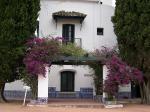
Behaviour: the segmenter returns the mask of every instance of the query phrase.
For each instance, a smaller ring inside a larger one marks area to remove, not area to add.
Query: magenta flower
[[[105,64],[106,64],[106,65],[108,69],[108,73],[109,73],[105,82],[104,87],[104,91],[106,92],[110,95],[115,96],[118,92],[118,86],[121,85],[128,84],[132,81],[139,83],[143,82],[143,75],[141,71],[136,68],[131,67],[129,66],[124,62],[119,57],[115,55],[113,55],[112,58],[108,59]]]
[[[59,43],[58,41],[54,39],[42,38],[34,38],[30,40],[26,43],[26,44],[28,48],[26,55],[24,59],[24,63],[26,67],[28,73],[32,75],[41,75],[45,76],[45,66],[49,66],[50,68],[52,61],[57,59],[59,55],[60,52]]]

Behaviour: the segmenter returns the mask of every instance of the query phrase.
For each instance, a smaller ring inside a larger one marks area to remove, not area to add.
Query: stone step
[[[76,93],[74,92],[60,92],[56,95],[59,95],[56,97],[61,98],[76,98]]]
[[[75,104],[70,105],[68,104],[49,104],[48,107],[58,107],[71,108],[102,108],[104,106],[99,104],[95,105],[92,105],[88,104],[90,105],[84,104],[77,104],[79,105]]]

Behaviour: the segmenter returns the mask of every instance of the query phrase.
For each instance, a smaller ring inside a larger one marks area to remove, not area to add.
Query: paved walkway
[[[50,103],[46,106],[36,107],[38,106],[30,107],[26,107],[22,106],[22,102],[14,102],[6,104],[6,103],[4,104],[0,103],[0,112],[150,112],[150,106],[148,105],[132,104],[125,104],[123,108],[111,109],[107,109],[103,108],[102,104],[98,103],[99,102],[95,102],[92,100],[62,100],[64,99],[58,100],[54,100],[52,99],[48,102]],[[92,105],[97,105],[100,107],[92,107]],[[77,106],[72,106],[72,105],[76,105]],[[84,107],[87,106],[89,107]]]

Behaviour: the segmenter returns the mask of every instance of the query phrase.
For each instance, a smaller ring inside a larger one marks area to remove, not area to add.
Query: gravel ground
[[[146,105],[134,104],[125,104],[123,108],[113,109],[106,109],[102,107],[100,108],[85,108],[69,107],[52,107],[48,106],[38,107],[27,107],[27,106],[25,107],[20,104],[22,103],[7,103],[9,104],[3,103],[4,104],[0,103],[0,112],[150,112],[150,106]]]

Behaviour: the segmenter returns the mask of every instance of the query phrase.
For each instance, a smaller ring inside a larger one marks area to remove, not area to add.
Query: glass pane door
[[[62,35],[66,43],[69,42],[70,42],[74,43],[75,33],[75,25],[71,24],[63,24],[63,28]]]

